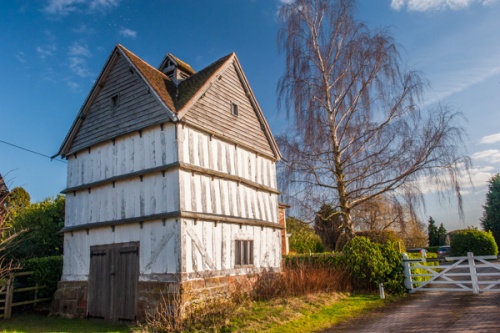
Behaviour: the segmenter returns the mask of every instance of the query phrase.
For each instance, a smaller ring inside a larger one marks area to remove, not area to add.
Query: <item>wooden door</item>
[[[91,257],[90,264],[87,313],[88,317],[92,317],[101,318],[112,321],[125,320],[136,320],[137,286],[139,274],[139,242],[132,243],[126,243],[92,246],[90,252]]]

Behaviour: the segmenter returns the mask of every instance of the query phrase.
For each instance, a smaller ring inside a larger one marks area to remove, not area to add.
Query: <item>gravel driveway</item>
[[[460,292],[420,292],[409,295],[387,307],[378,311],[359,317],[352,321],[337,325],[327,330],[322,333],[345,332],[354,332],[358,333],[365,332],[402,332],[406,333],[415,332],[430,332],[434,333],[441,332],[486,332],[496,333],[500,332],[500,293],[489,292],[476,295],[472,293]]]

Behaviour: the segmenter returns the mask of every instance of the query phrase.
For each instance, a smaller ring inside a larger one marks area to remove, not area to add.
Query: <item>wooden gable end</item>
[[[184,119],[187,123],[216,134],[232,142],[240,143],[254,150],[267,156],[276,156],[265,133],[265,125],[259,117],[250,98],[251,92],[246,90],[237,70],[236,64],[233,62],[219,75],[213,79],[211,86],[203,95],[185,114]],[[233,114],[233,105],[237,105],[237,115]]]
[[[169,121],[168,115],[165,108],[151,92],[148,86],[131,65],[129,61],[117,53],[115,59],[111,61],[107,77],[99,83],[100,90],[86,110],[83,120],[74,137],[67,154],[71,154],[80,150],[91,146],[152,125]]]

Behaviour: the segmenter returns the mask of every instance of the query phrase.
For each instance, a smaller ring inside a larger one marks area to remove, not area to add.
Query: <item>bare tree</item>
[[[279,47],[286,57],[286,70],[278,85],[279,103],[285,103],[290,116],[294,118],[294,128],[278,140],[287,162],[282,172],[287,184],[295,187],[301,202],[315,209],[325,203],[337,205],[333,211],[341,215],[343,229],[350,235],[353,229],[351,213],[354,208],[380,195],[411,198],[409,202],[418,203],[422,197],[420,180],[425,179],[441,189],[451,189],[456,195],[460,212],[463,216],[459,182],[462,170],[469,174],[470,159],[463,152],[461,116],[446,107],[437,105],[424,116],[417,104],[421,99],[425,82],[418,72],[404,70],[397,46],[388,31],[383,29],[372,31],[354,18],[355,0],[297,0],[282,7],[280,11],[282,26],[278,38]],[[442,194],[451,193],[444,190]]]
[[[393,200],[382,194],[353,208],[351,212],[351,216],[355,227],[360,230],[393,230],[397,232],[401,232],[404,231],[406,221],[408,220],[408,211],[403,203]]]

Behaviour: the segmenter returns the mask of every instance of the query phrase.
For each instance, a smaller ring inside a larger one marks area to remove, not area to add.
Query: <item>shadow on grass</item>
[[[112,324],[99,320],[74,319],[70,319],[55,317],[48,317],[35,313],[25,313],[16,315],[9,319],[0,319],[0,333],[19,333],[24,332],[28,333],[49,332],[80,332],[84,333],[91,332],[106,332],[127,333],[133,331],[132,326],[121,324]]]

